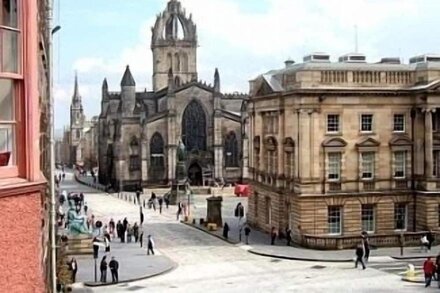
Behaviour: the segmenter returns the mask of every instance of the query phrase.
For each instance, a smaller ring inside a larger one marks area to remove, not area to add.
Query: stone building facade
[[[220,88],[220,73],[215,69],[213,86],[197,80],[197,50],[198,44],[196,27],[191,16],[186,14],[179,1],[170,0],[165,11],[159,14],[152,30],[151,48],[153,57],[153,90],[136,92],[136,84],[128,66],[122,78],[120,92],[109,92],[106,79],[103,83],[102,92],[101,113],[99,117],[99,181],[103,184],[111,184],[115,189],[123,188],[129,190],[141,186],[170,184],[175,178],[176,150],[180,140],[184,143],[188,152],[187,168],[191,184],[198,185],[215,181],[224,182],[234,182],[242,178],[241,151],[242,147],[242,113],[248,96],[243,94],[222,94]]]
[[[2,292],[51,292],[49,233],[50,229],[49,212],[50,195],[47,191],[47,182],[50,171],[50,157],[48,153],[48,123],[47,118],[49,107],[49,52],[48,43],[49,37],[48,8],[49,2],[45,0],[31,0],[25,1],[11,0],[2,2],[0,7],[0,66],[0,203],[2,226],[14,229],[2,229],[0,244],[0,269],[1,273],[0,286]]]
[[[335,239],[343,239],[360,235],[361,231],[366,231],[373,235],[395,235],[402,232],[432,229],[437,230],[440,224],[440,111],[440,56],[426,55],[412,58],[409,64],[401,64],[399,58],[383,58],[379,63],[366,63],[364,54],[350,54],[342,56],[338,62],[331,62],[327,54],[312,54],[305,57],[303,63],[297,64],[287,60],[285,68],[262,74],[250,82],[251,96],[248,105],[249,148],[245,156],[249,158],[249,180],[253,186],[253,193],[249,200],[249,222],[267,231],[273,227],[283,230],[290,226],[297,241],[307,241],[312,246],[321,247]]]

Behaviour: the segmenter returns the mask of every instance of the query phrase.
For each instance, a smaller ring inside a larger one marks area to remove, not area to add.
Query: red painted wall
[[[42,256],[42,215],[41,198],[39,192],[34,194],[15,196],[0,198],[0,292],[22,293],[44,292],[45,288],[44,284],[43,267],[41,262]]]

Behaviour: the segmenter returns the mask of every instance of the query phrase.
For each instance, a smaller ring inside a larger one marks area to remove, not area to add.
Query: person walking
[[[71,262],[70,263],[70,267],[71,273],[72,283],[75,283],[76,281],[76,276],[78,268],[77,262],[75,258],[72,258]]]
[[[271,245],[275,245],[275,239],[276,241],[277,233],[275,227],[272,227],[271,232]]]
[[[154,255],[154,251],[155,245],[153,239],[151,235],[148,235],[148,246],[147,255],[151,254],[150,253],[151,250],[152,255]]]
[[[286,228],[286,234],[287,246],[290,246],[292,241],[292,236],[291,229],[287,227]]]
[[[364,259],[366,263],[368,262],[370,254],[370,248],[368,235],[367,235],[365,231],[362,236],[362,240],[364,251]]]
[[[228,239],[228,234],[230,229],[228,224],[225,222],[223,229],[223,237],[227,239]]]
[[[100,264],[101,277],[100,280],[102,283],[106,283],[107,277],[107,267],[106,256],[103,256],[103,257]]]
[[[133,227],[133,234],[135,243],[137,243],[139,238],[139,227],[136,221]]]
[[[117,234],[117,235],[120,240],[122,244],[123,241],[123,235],[122,237],[123,231],[123,226],[121,222],[121,220],[119,220],[116,226]]]
[[[160,197],[158,198],[159,210],[160,214],[162,214],[163,199],[164,198]]]
[[[113,256],[109,264],[110,269],[112,277],[112,283],[118,283],[118,275],[119,263],[115,260],[115,256],[114,258]]]
[[[356,269],[358,266],[359,261],[365,271],[366,267],[363,260],[364,253],[364,249],[362,244],[359,244],[356,248],[355,252],[356,256],[355,267]]]
[[[128,222],[127,218],[124,218],[122,225],[123,226],[122,233],[122,242],[124,243],[126,238],[126,234],[128,229]]]
[[[142,227],[144,220],[144,215],[142,211],[140,213],[140,224]]]
[[[428,249],[430,252],[432,245],[432,244],[435,240],[434,236],[433,235],[431,230],[430,229],[426,236],[428,243]]]
[[[245,243],[248,245],[249,244],[248,239],[249,241],[249,237],[251,230],[250,228],[247,224],[244,230],[245,234]]]
[[[439,253],[436,258],[436,263],[435,261],[436,269],[437,278],[438,284],[439,289],[440,287],[440,253]]]
[[[143,245],[143,238],[144,234],[145,233],[141,232],[139,240],[140,242],[140,246],[142,249]]]
[[[165,196],[164,198],[165,206],[166,204],[166,209],[170,208],[169,207],[170,199],[169,201],[169,196]]]
[[[430,286],[431,284],[432,278],[435,271],[435,266],[431,259],[431,257],[427,257],[423,265],[423,268],[425,280],[425,288]]]
[[[134,233],[133,227],[130,225],[128,225],[127,234],[127,243],[131,243],[132,238]]]
[[[114,235],[115,231],[115,223],[112,217],[109,222],[109,232],[113,237],[114,239],[115,233]]]
[[[139,205],[141,205],[140,198],[140,192],[139,188],[136,192],[136,197],[138,206]]]
[[[179,221],[180,217],[181,212],[182,214],[182,209],[183,207],[181,202],[178,203],[177,217],[177,221]]]
[[[108,253],[110,253],[110,241],[109,237],[104,237],[105,252]]]
[[[88,207],[87,203],[85,202],[83,208],[84,208],[84,212],[86,216],[87,215]]]

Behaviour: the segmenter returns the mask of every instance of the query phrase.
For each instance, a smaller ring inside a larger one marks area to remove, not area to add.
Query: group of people
[[[129,224],[129,223],[126,217],[122,221],[120,220],[115,224],[114,220],[112,218],[110,221],[108,227],[109,225],[109,233],[115,237],[115,231],[117,236],[120,239],[121,243],[131,243],[133,238],[134,238],[134,242],[137,243],[142,233],[142,231],[140,235],[140,226],[135,221],[134,225]]]
[[[117,260],[116,260],[114,256],[108,264],[107,261],[107,255],[104,255],[100,263],[100,274],[101,272],[100,278],[100,282],[105,283],[107,282],[107,270],[109,266],[112,278],[112,283],[118,283],[118,276],[119,264]]]

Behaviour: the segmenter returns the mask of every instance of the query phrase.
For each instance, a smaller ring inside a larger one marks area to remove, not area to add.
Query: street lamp
[[[49,68],[47,76],[48,77],[49,87],[48,93],[49,97],[50,133],[50,150],[49,148],[50,156],[50,204],[51,208],[50,215],[51,232],[50,237],[51,245],[51,282],[52,292],[56,292],[56,281],[57,277],[56,270],[56,211],[55,207],[56,203],[55,190],[55,139],[54,112],[53,79],[53,35],[61,29],[61,26],[57,25],[52,30],[53,10],[53,0],[48,2],[48,24],[49,36],[48,40],[49,60]]]

